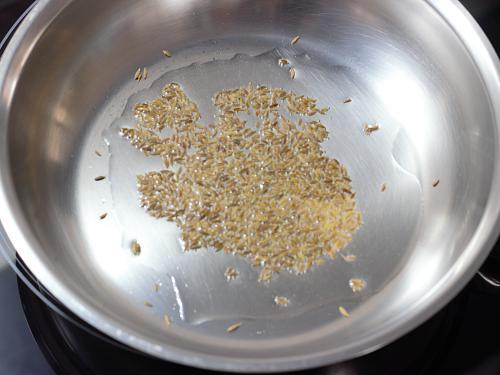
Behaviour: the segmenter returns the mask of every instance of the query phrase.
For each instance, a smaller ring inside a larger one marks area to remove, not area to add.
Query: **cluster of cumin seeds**
[[[218,111],[215,123],[208,125],[200,123],[201,116],[196,103],[190,100],[178,84],[170,83],[163,90],[161,96],[149,102],[137,104],[134,110],[137,123],[133,128],[121,128],[121,134],[146,155],[161,157],[166,168],[138,176],[138,187],[141,205],[153,216],[175,222],[180,229],[185,251],[210,248],[247,257],[253,266],[263,266],[258,280],[267,282],[274,274],[284,270],[303,273],[316,264],[322,264],[324,256],[335,257],[336,253],[350,242],[353,234],[361,225],[361,214],[356,208],[355,197],[347,170],[340,162],[325,155],[321,143],[329,136],[326,127],[317,117],[328,112],[329,108],[318,108],[316,100],[283,89],[249,85],[245,87],[218,92],[212,99]]]

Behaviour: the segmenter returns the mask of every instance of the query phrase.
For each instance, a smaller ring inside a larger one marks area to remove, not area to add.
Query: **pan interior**
[[[81,0],[68,3],[41,34],[24,61],[12,98],[8,134],[10,165],[18,199],[29,224],[41,245],[40,255],[47,268],[83,302],[129,328],[133,334],[154,343],[158,355],[170,358],[169,349],[174,347],[191,352],[256,361],[318,355],[325,352],[347,352],[351,344],[380,335],[380,331],[421,301],[463,253],[484,213],[494,167],[495,125],[487,94],[473,60],[454,33],[426,2],[377,1],[185,1]],[[252,83],[280,87],[319,99],[319,105],[332,107],[324,121],[331,135],[323,145],[328,155],[341,161],[350,173],[364,223],[344,253],[357,255],[357,261],[348,264],[339,257],[300,276],[282,273],[268,284],[257,283],[259,271],[240,258],[206,249],[183,254],[176,225],[151,218],[138,204],[135,175],[162,168],[158,160],[145,158],[118,135],[118,128],[133,125],[132,105],[158,96],[164,84],[176,81],[199,106],[205,123],[212,121],[214,113],[211,98],[215,92]],[[355,277],[366,279],[367,289],[354,295],[347,280]],[[295,80],[276,62],[281,56],[290,60],[298,72]],[[229,265],[239,269],[240,277],[227,283],[223,272]],[[133,78],[137,67],[148,67],[149,79],[137,83]],[[141,256],[133,257],[127,245],[136,238],[142,246]],[[286,308],[276,306],[272,300],[278,295],[288,297],[292,303]],[[380,123],[380,130],[368,136],[363,131],[364,124]],[[235,334],[226,334],[226,327],[240,320],[243,324]],[[342,318],[337,307],[344,306],[351,314],[349,319]],[[170,328],[165,327],[163,316],[168,313],[173,322]],[[300,34],[301,41],[292,47],[289,40]],[[162,49],[171,50],[172,58],[163,57]],[[103,182],[93,180],[100,175],[108,177]],[[349,104],[342,103],[348,96],[354,100]]]

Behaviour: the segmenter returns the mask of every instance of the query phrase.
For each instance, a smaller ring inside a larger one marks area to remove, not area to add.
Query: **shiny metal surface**
[[[455,0],[351,0],[347,1],[251,0],[216,1],[176,0],[40,0],[19,28],[0,61],[0,218],[12,258],[16,250],[40,283],[80,317],[117,340],[154,355],[193,366],[239,371],[280,371],[318,366],[361,355],[394,340],[433,314],[456,294],[482,263],[498,233],[500,168],[499,145],[500,87],[498,58],[475,22]],[[210,97],[216,90],[253,83],[280,86],[318,98],[321,104],[334,108],[327,121],[331,136],[325,144],[328,154],[340,159],[349,169],[365,223],[345,252],[358,255],[358,261],[349,265],[338,258],[300,277],[283,273],[268,285],[257,284],[258,271],[239,258],[207,250],[182,254],[175,225],[150,218],[137,204],[134,175],[158,167],[156,160],[147,160],[116,135],[118,127],[133,122],[129,109],[135,102],[157,95],[162,84],[177,80],[199,105],[205,119],[211,119]],[[276,64],[277,56],[286,56],[297,65],[297,79],[292,82]],[[354,295],[347,284],[350,277],[363,277],[369,286],[362,294]],[[228,265],[238,266],[242,277],[229,284],[222,275]],[[138,66],[148,66],[151,78],[138,84],[132,78]],[[136,237],[144,247],[140,257],[133,257],[126,245]],[[272,304],[274,295],[285,295],[293,302],[284,310]],[[381,130],[368,137],[363,134],[364,123],[381,124]],[[230,336],[224,328],[239,320],[244,325]],[[340,304],[352,312],[349,319],[341,318],[337,309]],[[166,329],[161,318],[169,312],[175,324]],[[160,52],[166,48],[174,53],[172,59],[165,59]],[[300,44],[289,46],[292,36],[301,35]],[[95,183],[96,175],[108,175],[106,182]],[[350,106],[341,103],[347,96],[355,100]],[[107,220],[98,220],[102,212],[109,212]],[[380,184],[387,183],[387,192],[379,192]],[[162,283],[158,293],[154,291],[154,283]]]

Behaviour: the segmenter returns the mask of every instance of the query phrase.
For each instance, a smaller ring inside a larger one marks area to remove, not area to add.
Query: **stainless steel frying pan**
[[[425,320],[451,299],[478,269],[499,233],[500,195],[500,93],[499,62],[484,34],[456,0],[141,0],[39,0],[20,25],[0,60],[0,218],[3,229],[3,251],[12,258],[17,252],[37,280],[76,315],[113,338],[149,354],[193,366],[239,371],[281,371],[317,366],[362,355],[392,341]],[[210,99],[214,92],[251,83],[282,87],[317,98],[321,104],[333,108],[326,121],[331,135],[324,145],[328,154],[344,163],[350,172],[365,223],[344,252],[358,256],[354,264],[335,259],[301,276],[283,273],[268,284],[257,283],[258,271],[243,259],[206,250],[182,253],[175,224],[153,219],[138,206],[135,175],[160,167],[155,159],[146,159],[116,134],[119,126],[133,125],[132,104],[156,96],[165,82],[179,82],[209,122],[213,113]],[[298,69],[295,81],[276,64],[279,56],[289,58]],[[355,295],[347,285],[351,276],[366,279],[367,289]],[[227,266],[237,267],[242,275],[229,284],[222,273]],[[149,67],[149,79],[138,83],[132,79],[137,67]],[[135,258],[126,246],[132,238],[141,242],[142,254]],[[363,135],[363,125],[378,122],[382,129],[369,136]],[[287,296],[292,304],[281,309],[272,302],[275,295]],[[228,335],[226,326],[241,321],[240,330]],[[352,315],[347,319],[340,316],[338,306],[345,306]],[[162,318],[168,312],[174,323],[167,329]],[[292,47],[289,40],[299,34],[302,41]],[[167,60],[161,50],[168,49],[174,55]],[[98,183],[93,179],[100,174],[108,178]],[[342,104],[346,97],[354,98],[350,105]],[[384,182],[388,190],[379,192]]]

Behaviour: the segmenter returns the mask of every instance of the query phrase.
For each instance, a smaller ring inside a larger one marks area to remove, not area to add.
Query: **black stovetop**
[[[14,272],[9,269],[0,270],[0,332],[0,374],[24,375],[65,374],[210,374],[210,372],[199,370],[161,361],[137,352],[102,336],[76,318],[68,320],[48,307],[24,284],[16,279]],[[402,338],[376,352],[354,360],[331,366],[303,372],[299,374],[368,374],[500,374],[500,287],[494,287],[478,275],[468,285],[456,298],[430,320]],[[500,52],[500,0],[461,0],[479,22],[491,40],[496,50]],[[33,0],[0,0],[0,36],[5,34],[23,11],[31,4]],[[486,274],[500,281],[500,241],[481,270]]]

